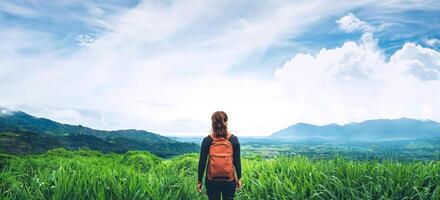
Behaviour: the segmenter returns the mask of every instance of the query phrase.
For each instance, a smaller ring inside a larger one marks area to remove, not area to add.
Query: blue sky
[[[5,95],[0,96],[0,106],[27,111],[32,114],[68,123],[84,125],[102,129],[138,128],[157,132],[165,135],[204,134],[209,131],[209,117],[215,110],[223,110],[231,115],[231,130],[244,135],[266,135],[297,122],[305,122],[318,124],[350,122],[376,118],[396,118],[405,117],[440,120],[440,3],[436,1],[358,1],[354,2],[332,1],[287,2],[283,1],[101,1],[4,1],[0,3],[0,79],[0,89]]]

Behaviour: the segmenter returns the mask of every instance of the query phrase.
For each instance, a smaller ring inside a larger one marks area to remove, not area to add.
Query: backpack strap
[[[213,140],[215,140],[215,136],[213,134],[209,134],[208,137],[209,137]]]
[[[227,136],[227,138],[225,139],[230,140],[230,138],[234,135],[232,133],[228,133]]]

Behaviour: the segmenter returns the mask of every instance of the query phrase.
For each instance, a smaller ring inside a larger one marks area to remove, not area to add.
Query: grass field
[[[189,154],[168,159],[162,159],[145,152],[130,152],[123,154],[103,154],[93,151],[68,151],[61,149],[56,149],[44,154],[17,157],[4,154],[0,155],[0,199],[181,199],[207,199],[205,194],[200,194],[195,191],[198,155],[194,154]],[[328,160],[311,160],[304,157],[296,156],[265,159],[258,157],[252,157],[243,158],[243,189],[236,194],[236,199],[440,199],[440,161],[403,163],[396,161],[379,162],[375,161],[358,161],[346,160],[340,157]]]

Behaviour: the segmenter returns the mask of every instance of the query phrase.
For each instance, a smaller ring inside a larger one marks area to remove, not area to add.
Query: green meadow
[[[62,149],[55,149],[42,154],[15,156],[4,154],[0,154],[0,199],[158,199],[207,199],[205,193],[197,193],[195,189],[197,174],[198,154],[187,154],[167,159],[157,157],[147,152],[137,151],[131,151],[124,154],[104,154],[90,150],[69,151]],[[347,160],[341,157],[336,157],[332,159],[312,159],[300,156],[287,157],[283,156],[265,159],[258,156],[247,156],[242,158],[243,170],[243,188],[236,193],[236,199],[440,199],[440,161],[420,161],[408,162],[367,160],[363,161]]]

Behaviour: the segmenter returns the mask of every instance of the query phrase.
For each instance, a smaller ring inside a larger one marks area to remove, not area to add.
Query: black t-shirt
[[[198,182],[202,182],[204,173],[206,168],[207,157],[209,152],[209,149],[212,143],[212,138],[208,136],[203,139],[203,140],[201,145],[199,163],[198,168]],[[233,164],[236,170],[238,180],[239,179],[241,178],[241,170],[240,149],[240,144],[238,139],[239,138],[234,135],[232,135],[229,139],[233,147]]]

